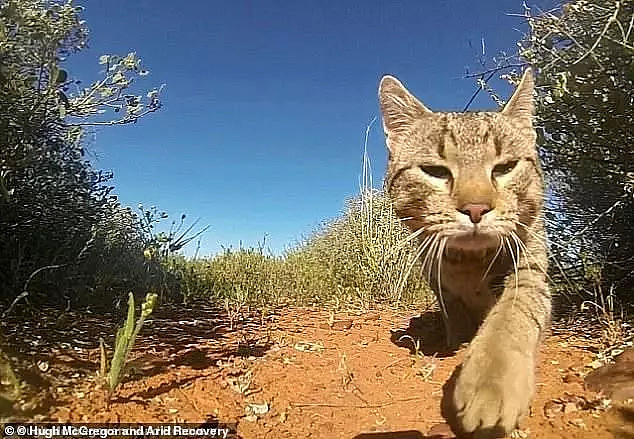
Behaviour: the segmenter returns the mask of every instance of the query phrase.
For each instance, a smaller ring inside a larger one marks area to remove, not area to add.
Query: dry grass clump
[[[394,214],[388,197],[382,191],[366,190],[358,197],[347,202],[346,209],[341,216],[323,225],[309,238],[281,256],[268,254],[261,248],[225,249],[223,253],[207,259],[188,260],[176,256],[169,261],[170,269],[180,274],[182,291],[187,299],[204,297],[237,307],[262,307],[275,306],[291,300],[299,304],[317,303],[367,308],[377,303],[400,305],[423,301],[430,306],[432,302],[429,290],[419,274],[420,266],[415,260],[414,244],[408,241],[408,235]]]

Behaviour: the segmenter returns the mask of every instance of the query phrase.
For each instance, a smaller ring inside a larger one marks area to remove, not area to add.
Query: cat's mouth
[[[453,250],[470,251],[478,251],[498,247],[500,242],[500,238],[498,234],[483,229],[478,227],[474,227],[467,230],[460,230],[451,235],[447,241],[447,246]]]

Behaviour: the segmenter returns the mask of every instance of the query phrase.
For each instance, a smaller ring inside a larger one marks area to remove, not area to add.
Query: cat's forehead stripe
[[[441,129],[438,144],[438,154],[442,159],[446,159],[446,139],[447,135],[451,132],[448,126],[448,119],[447,115],[444,115],[441,120],[440,125],[441,125]]]
[[[499,136],[495,135],[494,134],[493,140],[494,138],[494,142],[496,157],[497,157],[501,156],[502,152],[502,144],[500,139]]]
[[[465,146],[474,144],[487,145],[493,144],[493,148],[489,149],[493,155],[493,149],[496,158],[502,154],[502,143],[495,127],[495,121],[490,113],[482,112],[459,113],[455,112],[442,113],[437,123],[439,130],[439,136],[437,142],[437,152],[440,157],[445,159],[456,154],[456,150],[460,150]]]

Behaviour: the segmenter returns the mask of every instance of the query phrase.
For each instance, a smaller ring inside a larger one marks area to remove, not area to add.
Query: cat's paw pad
[[[453,398],[457,421],[461,429],[466,432],[475,432],[477,437],[502,437],[512,431],[517,425],[519,421],[528,411],[533,391],[534,373],[534,366],[533,361],[525,356],[506,352],[495,353],[489,352],[485,355],[476,355],[465,360],[456,380]]]

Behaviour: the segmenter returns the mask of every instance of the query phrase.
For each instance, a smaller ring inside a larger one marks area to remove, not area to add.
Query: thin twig
[[[484,82],[479,87],[476,91],[471,97],[465,106],[462,111],[465,112],[469,109],[470,106],[478,95],[484,88],[484,84],[488,83],[489,80],[495,75],[496,71],[490,73],[486,79],[483,79]]]
[[[634,14],[632,14],[629,25],[627,33],[625,36],[625,41],[629,41],[629,37],[634,27]]]
[[[417,397],[413,397],[390,401],[382,403],[361,405],[359,404],[339,404],[317,403],[294,403],[292,402],[288,405],[295,407],[317,407],[340,408],[380,408],[400,403],[423,399],[423,396],[419,396]]]
[[[473,78],[482,77],[485,75],[492,73],[496,73],[507,69],[514,68],[523,68],[529,65],[529,63],[515,63],[513,64],[509,64],[493,68],[480,72],[471,74],[467,74],[462,77],[465,78]]]
[[[601,40],[602,40],[611,24],[617,19],[620,8],[620,3],[621,2],[617,1],[614,13],[612,15],[608,20],[605,25],[601,33],[592,46],[578,59],[571,64],[574,65],[580,62],[593,52],[599,44]]]
[[[142,112],[137,115],[130,118],[125,118],[113,121],[103,122],[90,122],[72,123],[68,123],[64,125],[68,126],[104,126],[123,125],[127,124],[134,123],[139,119],[148,114],[158,111],[159,107],[148,109]]]
[[[571,236],[571,238],[565,243],[562,245],[566,246],[570,245],[575,238],[583,234],[603,217],[622,204],[622,200],[617,200],[613,205],[599,215],[582,229]]]
[[[199,409],[197,405],[194,400],[187,395],[183,390],[179,389],[178,390],[179,392],[183,397],[185,399],[189,402],[196,412],[200,417],[203,417],[203,414]]]
[[[41,272],[45,270],[54,269],[60,268],[65,266],[68,264],[62,264],[58,265],[53,265],[41,267],[33,272],[26,281],[24,285],[23,290],[13,301],[11,304],[5,311],[2,315],[2,318],[5,318],[13,309],[20,300],[27,297],[29,294],[28,290],[29,284],[34,277]]]

